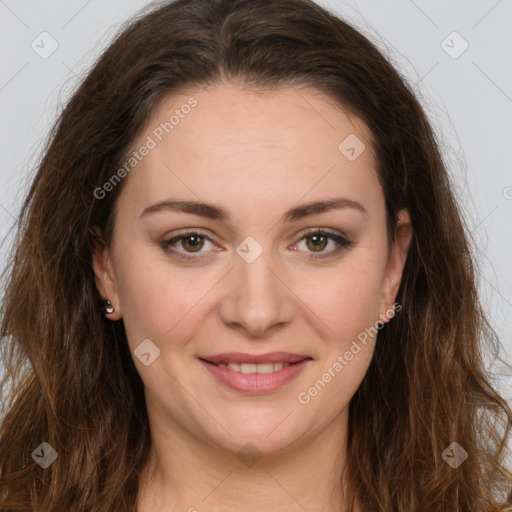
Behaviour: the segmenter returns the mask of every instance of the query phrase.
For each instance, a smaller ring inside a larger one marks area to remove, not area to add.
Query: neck
[[[175,425],[156,424],[150,421],[152,438],[152,444],[149,461],[141,478],[137,512],[166,512],[239,511],[242,503],[244,512],[259,512],[263,510],[272,510],[276,512],[290,512],[300,510],[330,512],[349,512],[341,496],[341,475],[346,462],[344,455],[346,451],[347,411],[338,416],[320,433],[298,441],[277,453],[265,453],[258,457],[243,457],[194,436],[190,432]]]

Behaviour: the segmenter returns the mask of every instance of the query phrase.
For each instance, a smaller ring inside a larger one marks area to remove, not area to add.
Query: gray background
[[[453,178],[457,194],[475,241],[475,253],[478,262],[481,293],[490,318],[505,350],[501,356],[512,363],[512,270],[510,264],[512,244],[512,177],[511,166],[512,122],[512,0],[436,0],[338,1],[319,0],[320,4],[340,13],[379,46],[414,86],[440,138]],[[1,51],[0,98],[1,118],[0,147],[2,158],[0,169],[0,238],[8,237],[0,249],[0,266],[4,267],[10,237],[7,235],[32,175],[43,142],[60,106],[65,102],[90,65],[112,38],[123,22],[148,3],[144,0],[67,0],[38,2],[23,0],[0,0],[0,44]],[[512,377],[503,375],[501,369],[488,357],[488,363],[508,399],[512,399]],[[45,56],[54,44],[59,46],[51,55]]]

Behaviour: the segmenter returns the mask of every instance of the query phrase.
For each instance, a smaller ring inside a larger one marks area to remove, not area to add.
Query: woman
[[[422,108],[397,72],[362,34],[310,0],[180,0],[164,4],[129,24],[105,52],[68,103],[56,125],[21,213],[19,237],[4,301],[2,332],[10,394],[0,432],[0,506],[2,510],[63,511],[291,510],[374,511],[512,511],[512,476],[503,463],[512,412],[493,387],[481,359],[483,344],[492,349],[493,335],[478,300],[468,238],[435,137]]]

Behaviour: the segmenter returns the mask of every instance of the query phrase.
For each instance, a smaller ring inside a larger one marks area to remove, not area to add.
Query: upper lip
[[[294,363],[299,362],[305,359],[311,359],[310,356],[284,352],[276,352],[260,354],[253,354],[234,352],[229,352],[216,355],[200,357],[202,359],[217,364],[222,363],[226,364],[233,363],[251,364],[272,363],[277,363],[281,362],[286,363]]]

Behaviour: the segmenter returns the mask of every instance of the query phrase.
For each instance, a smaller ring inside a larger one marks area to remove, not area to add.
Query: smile
[[[311,357],[285,353],[276,353],[257,356],[252,355],[231,353],[207,358],[199,358],[200,362],[218,382],[230,389],[250,394],[265,394],[276,390],[295,379],[312,361]]]
[[[241,373],[246,374],[256,373],[263,374],[269,374],[282,369],[282,368],[290,366],[290,363],[278,362],[280,363],[266,363],[258,364],[236,363],[231,363],[227,364],[223,363],[219,363],[217,366],[227,368],[232,371]]]

